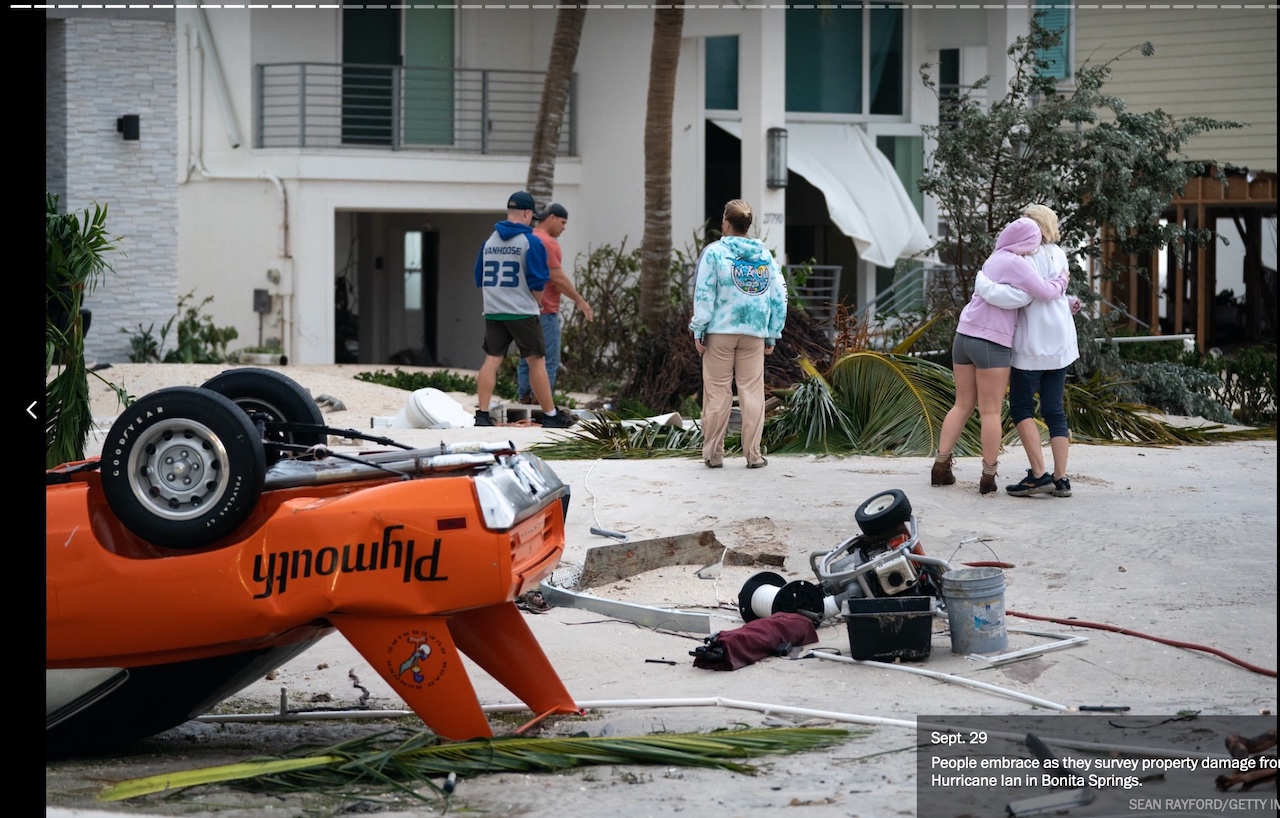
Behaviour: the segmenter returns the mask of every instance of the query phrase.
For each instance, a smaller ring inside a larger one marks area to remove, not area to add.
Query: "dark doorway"
[[[708,121],[705,140],[706,172],[705,176],[704,199],[706,230],[704,240],[708,242],[719,238],[723,210],[726,203],[741,196],[741,140]]]
[[[422,365],[434,365],[439,361],[438,336],[439,234],[435,229],[422,232],[421,306],[422,310]]]

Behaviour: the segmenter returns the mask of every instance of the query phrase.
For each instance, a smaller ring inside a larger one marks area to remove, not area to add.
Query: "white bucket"
[[[404,407],[393,419],[391,425],[398,428],[424,428],[439,429],[474,427],[474,415],[470,414],[456,401],[440,390],[428,387],[414,391],[410,396]]]
[[[1008,643],[1005,621],[1004,578],[1002,570],[992,567],[976,567],[952,570],[942,574],[941,593],[946,604],[953,652],[959,654],[1004,652]]]

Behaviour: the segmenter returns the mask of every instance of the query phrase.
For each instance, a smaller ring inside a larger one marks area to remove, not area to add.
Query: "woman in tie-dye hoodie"
[[[723,467],[724,442],[732,407],[733,384],[737,387],[740,410],[742,447],[748,468],[761,468],[768,464],[761,451],[764,416],[764,356],[772,354],[785,325],[787,304],[786,285],[779,266],[769,250],[758,240],[747,237],[753,219],[751,206],[741,199],[726,203],[721,224],[722,238],[706,246],[699,260],[694,291],[694,312],[689,328],[703,365],[703,459],[707,468]]]

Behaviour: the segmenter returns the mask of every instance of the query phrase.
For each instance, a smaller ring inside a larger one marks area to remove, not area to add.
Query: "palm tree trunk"
[[[556,24],[533,140],[526,189],[533,197],[539,209],[545,208],[552,199],[556,158],[586,10],[582,0],[561,0],[557,13]]]
[[[684,0],[673,0],[669,6],[661,6],[655,9],[644,139],[644,231],[641,249],[640,310],[644,325],[651,332],[658,332],[662,324],[662,314],[669,301],[669,287],[672,247],[671,168],[672,146],[672,123],[678,60],[682,37]]]

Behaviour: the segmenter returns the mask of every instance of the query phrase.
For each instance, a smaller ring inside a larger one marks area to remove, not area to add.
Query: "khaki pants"
[[[708,334],[705,338],[705,351],[702,357],[703,387],[704,391],[702,425],[704,437],[703,458],[713,463],[723,462],[724,442],[732,407],[732,387],[736,382],[742,424],[741,435],[743,452],[748,464],[762,461],[761,442],[764,419],[764,338],[746,335]]]

